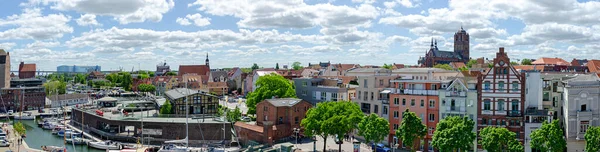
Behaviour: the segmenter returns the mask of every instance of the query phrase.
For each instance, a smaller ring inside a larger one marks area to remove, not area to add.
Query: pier
[[[95,141],[96,142],[98,142],[102,141],[102,140],[89,134],[89,133],[84,132],[84,131],[77,128],[68,123],[70,121],[65,121],[67,122],[63,122],[63,124],[73,130],[78,131],[76,132],[81,132],[84,136]]]

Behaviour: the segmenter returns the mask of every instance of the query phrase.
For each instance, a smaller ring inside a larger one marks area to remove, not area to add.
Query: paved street
[[[294,147],[299,149],[305,152],[312,152],[314,148],[314,143],[309,139],[307,138],[297,144],[292,140],[288,142],[274,145],[273,147],[277,148],[284,144],[290,144],[294,145]],[[326,142],[327,142],[327,151],[338,151],[339,147],[335,142],[333,137],[329,137]],[[348,152],[352,152],[353,150],[353,146],[352,142],[346,141],[345,140],[341,147],[343,151]],[[317,137],[316,148],[317,151],[323,151],[323,138],[319,137]],[[371,151],[369,146],[368,145],[363,143],[360,150],[362,152],[367,152]]]
[[[239,101],[238,99],[235,99],[235,102],[227,102],[224,100],[220,100],[220,104],[223,105],[227,106],[230,109],[235,109],[237,105],[240,109],[243,114],[246,114],[248,110],[248,108],[247,108],[245,103],[246,99],[240,99],[243,101]]]

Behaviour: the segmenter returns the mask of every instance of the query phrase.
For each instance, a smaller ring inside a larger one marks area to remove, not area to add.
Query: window
[[[431,108],[435,107],[435,100],[430,100],[429,103],[429,107]]]
[[[378,105],[374,105],[374,113],[378,114],[376,113],[378,113],[378,108],[379,110]]]
[[[506,124],[506,120],[502,120],[502,121],[501,125],[505,126]]]
[[[364,79],[364,83],[363,84],[364,88],[367,88],[367,79]]]
[[[358,97],[357,97],[359,100],[362,93],[361,91],[358,91]]]
[[[424,118],[424,114],[421,113],[420,116],[421,120],[426,120]]]
[[[399,99],[398,98],[394,98],[394,105],[398,105],[399,103]]]
[[[488,125],[492,125],[492,119],[488,119]]]
[[[490,100],[489,99],[485,99],[484,102],[484,109],[482,110],[490,110]]]
[[[283,117],[279,117],[278,125],[279,124],[283,124]]]
[[[517,81],[513,81],[512,83],[512,87],[513,91],[518,91],[518,89],[519,85]]]
[[[331,100],[334,101],[338,101],[338,94],[336,93],[331,93]]]
[[[429,135],[433,135],[434,131],[434,128],[433,127],[429,127],[428,129],[428,133]]]
[[[313,91],[313,99],[317,99],[317,92],[315,91]]]
[[[307,82],[303,82],[302,85],[304,87],[308,86],[307,85]]]
[[[398,130],[399,126],[398,124],[393,124],[393,126],[394,130]]]
[[[263,111],[268,111],[268,107],[264,106],[266,107],[263,107]]]
[[[589,121],[581,121],[580,124],[580,133],[585,133],[587,130],[589,126]]]
[[[265,115],[264,117],[264,121],[268,121],[268,116]]]
[[[484,90],[489,90],[490,88],[490,81],[485,81],[484,84]]]
[[[420,106],[423,107],[424,107],[424,100],[420,100]]]
[[[497,110],[500,111],[504,111],[505,110],[504,105],[505,104],[504,100],[500,99],[499,101],[498,99],[498,106]]]
[[[549,92],[544,92],[543,95],[543,101],[550,101],[550,96]]]
[[[295,124],[298,124],[299,122],[299,118],[297,117],[295,117]]]
[[[437,90],[437,84],[431,84],[431,90]]]
[[[411,106],[415,106],[415,99],[411,99]]]
[[[370,99],[373,100],[374,100],[374,93],[372,91],[371,94]]]
[[[435,121],[435,114],[431,113],[430,115],[429,113],[429,121],[431,122]]]
[[[307,91],[306,90],[302,90],[302,95],[305,96],[307,95]]]
[[[361,103],[361,111],[364,113],[371,113],[370,110],[370,104],[366,103]]]
[[[403,106],[406,105],[406,99],[404,97],[402,100],[402,104]]]
[[[586,104],[582,104],[580,107],[580,111],[587,111],[587,109]]]
[[[484,125],[486,125],[487,121],[486,118],[482,118],[481,124]]]
[[[393,118],[398,118],[399,116],[398,117],[399,113],[398,111],[394,111],[393,116],[395,117]]]
[[[505,85],[504,81],[499,81],[498,83],[498,87],[499,91],[504,91],[504,87]]]
[[[512,105],[512,111],[514,111],[518,112],[520,109],[519,110],[519,105],[517,104],[519,104],[518,100],[513,100],[512,103],[511,107]]]
[[[379,85],[383,85],[383,80],[381,78],[379,81]]]
[[[388,113],[388,107],[387,106],[383,106],[383,109],[382,110],[384,115],[387,115]]]
[[[321,99],[322,100],[326,100],[326,92],[321,92],[321,97],[320,95]]]

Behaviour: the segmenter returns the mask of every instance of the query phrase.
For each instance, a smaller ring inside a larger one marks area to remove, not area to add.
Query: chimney
[[[504,53],[504,47],[500,47],[499,50],[500,53]]]

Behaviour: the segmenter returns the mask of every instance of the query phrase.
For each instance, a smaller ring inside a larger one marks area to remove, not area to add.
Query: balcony
[[[532,116],[550,116],[550,114],[548,110],[540,110],[533,108],[529,108],[527,109],[526,110],[525,115]]]
[[[437,90],[422,90],[408,89],[404,89],[404,90],[403,94],[414,95],[428,95],[432,96],[433,95],[437,96],[439,94]]]
[[[508,111],[508,112],[507,116],[510,117],[521,117],[522,115],[523,114],[519,111],[513,111],[515,110],[511,111]]]
[[[446,96],[449,97],[466,97],[466,92],[464,91],[448,91],[447,93],[446,91]]]
[[[590,118],[592,117],[592,112],[591,110],[587,110],[583,111],[579,110],[577,112],[577,117],[580,118],[580,119],[585,117]]]
[[[466,108],[463,106],[447,106],[446,109],[447,112],[466,112]]]

